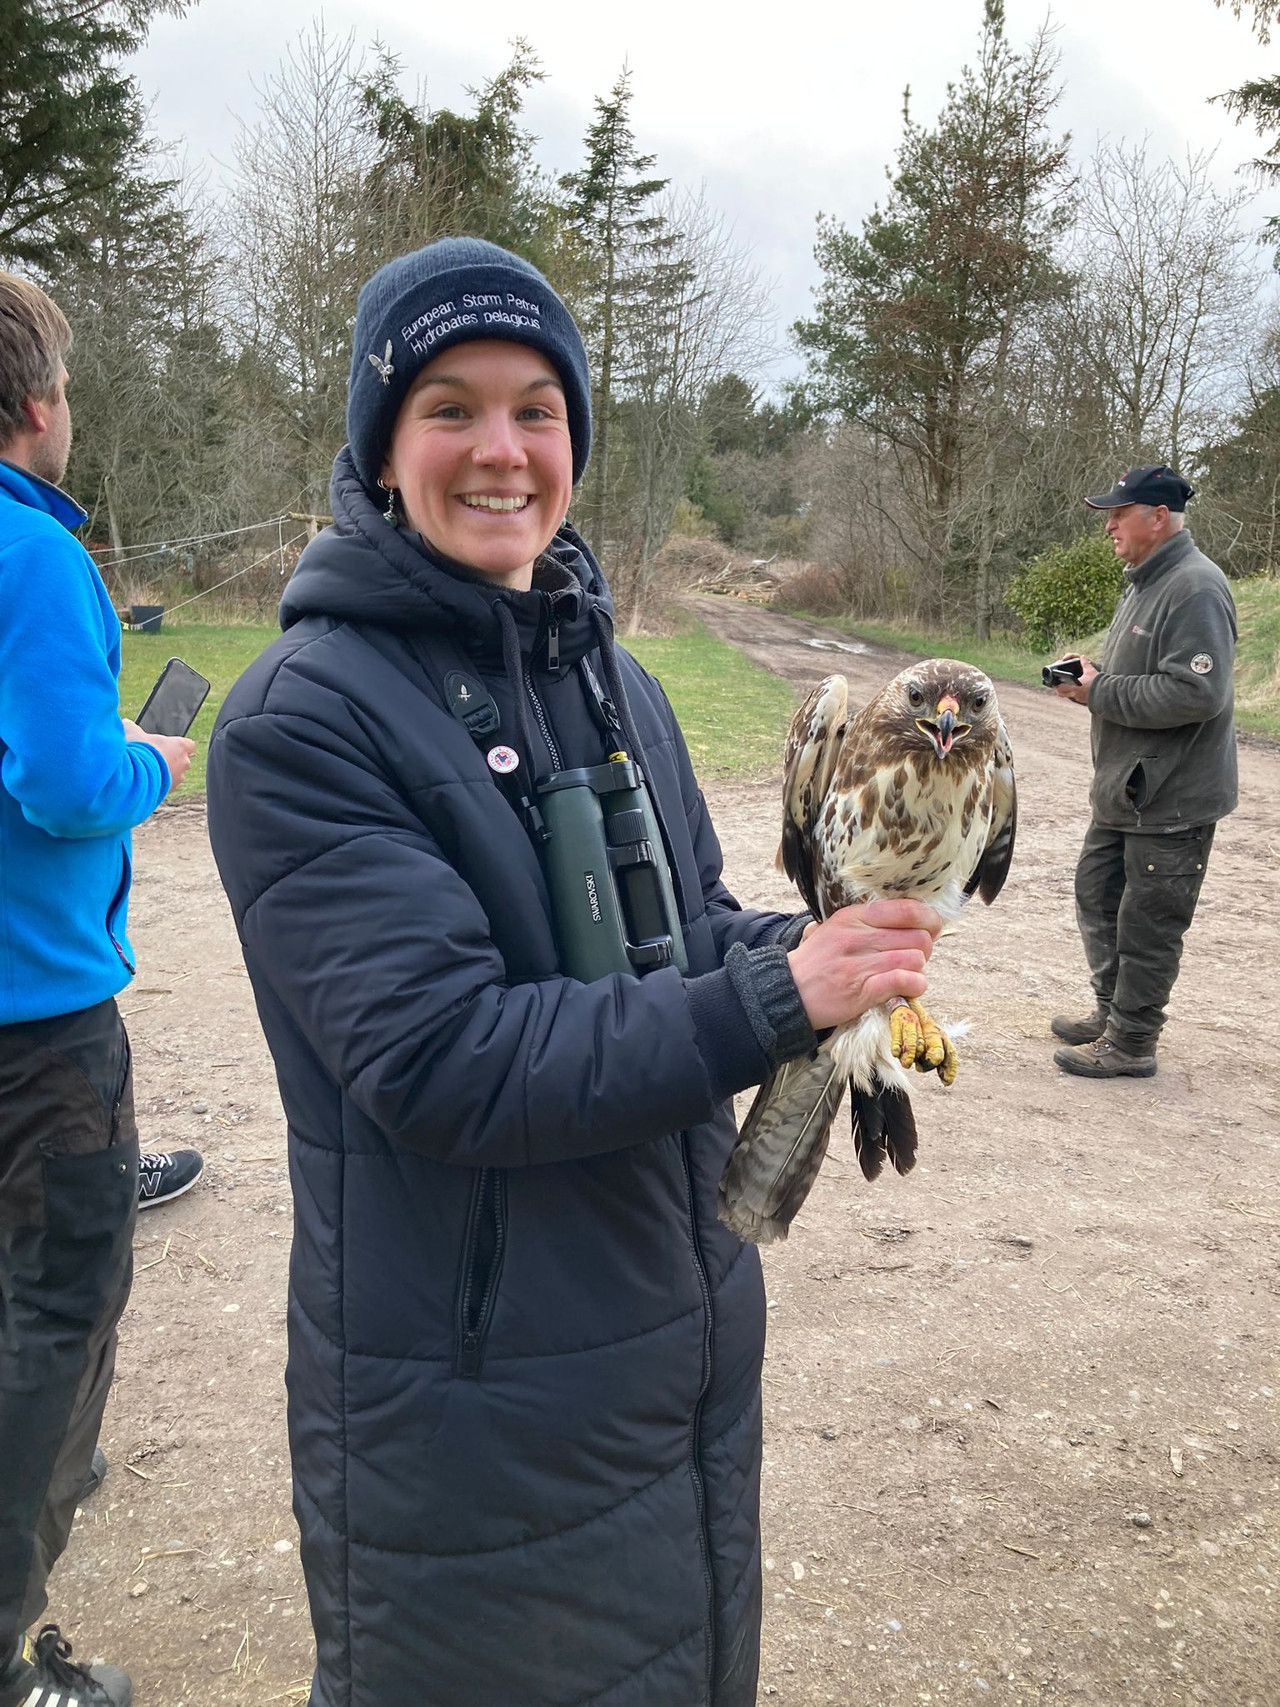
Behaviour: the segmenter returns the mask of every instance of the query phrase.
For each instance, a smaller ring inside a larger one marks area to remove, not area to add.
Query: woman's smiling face
[[[381,475],[383,485],[399,490],[406,520],[436,550],[502,585],[528,590],[535,562],[563,522],[572,494],[572,450],[563,388],[552,364],[533,348],[503,340],[465,342],[440,354],[421,370],[401,406]]]

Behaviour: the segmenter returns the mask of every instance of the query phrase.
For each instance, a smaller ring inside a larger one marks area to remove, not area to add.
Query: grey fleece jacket
[[[1237,805],[1237,766],[1233,714],[1233,675],[1236,635],[1235,611],[1226,577],[1183,530],[1165,542],[1144,562],[1125,571],[1126,587],[1116,611],[1088,698],[1094,766],[1091,805],[1094,823],[1103,828],[1163,835],[1217,821]]]

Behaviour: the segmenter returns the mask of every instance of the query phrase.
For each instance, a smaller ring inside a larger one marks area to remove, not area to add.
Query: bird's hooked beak
[[[950,751],[955,741],[968,733],[971,726],[957,721],[959,702],[951,695],[945,695],[939,700],[933,719],[917,718],[917,727],[929,737],[939,758],[944,759]]]

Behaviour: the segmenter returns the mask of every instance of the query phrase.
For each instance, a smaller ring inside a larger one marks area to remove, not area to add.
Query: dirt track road
[[[1017,753],[1023,819],[1012,877],[995,909],[973,910],[934,961],[934,1006],[971,1024],[954,1089],[921,1082],[921,1164],[910,1178],[864,1186],[847,1143],[837,1144],[787,1246],[766,1253],[771,1332],[766,1374],[765,1653],[761,1701],[784,1707],[885,1707],[947,1701],[1280,1707],[1280,1368],[1275,1341],[1280,1282],[1280,1134],[1272,995],[1280,951],[1280,753],[1242,750],[1243,807],[1221,829],[1154,1080],[1105,1086],[1064,1079],[1051,1065],[1047,1018],[1086,994],[1070,892],[1088,779],[1086,715],[1032,690],[1010,685],[1000,695]],[[188,1198],[142,1218],[136,1283],[104,1439],[113,1473],[85,1512],[55,1583],[55,1611],[87,1645],[132,1669],[139,1707],[255,1707],[304,1698],[311,1648],[289,1499],[282,1407],[285,1275],[290,1227],[282,1113],[197,807],[173,807],[138,834],[135,921],[143,972],[124,1003],[135,1045],[143,1145],[199,1144],[209,1158],[206,1179]],[[809,647],[825,631],[726,600],[700,600],[704,621],[800,688],[838,667],[862,696],[899,667],[894,654]],[[792,904],[775,871],[778,780],[708,790],[735,892],[748,904]]]

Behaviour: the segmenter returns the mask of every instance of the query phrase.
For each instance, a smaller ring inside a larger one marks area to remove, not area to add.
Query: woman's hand
[[[799,945],[788,956],[790,968],[811,1025],[818,1031],[851,1021],[894,996],[921,998],[928,985],[923,971],[944,921],[932,907],[909,900],[879,900],[842,909],[823,922],[808,926]]]

